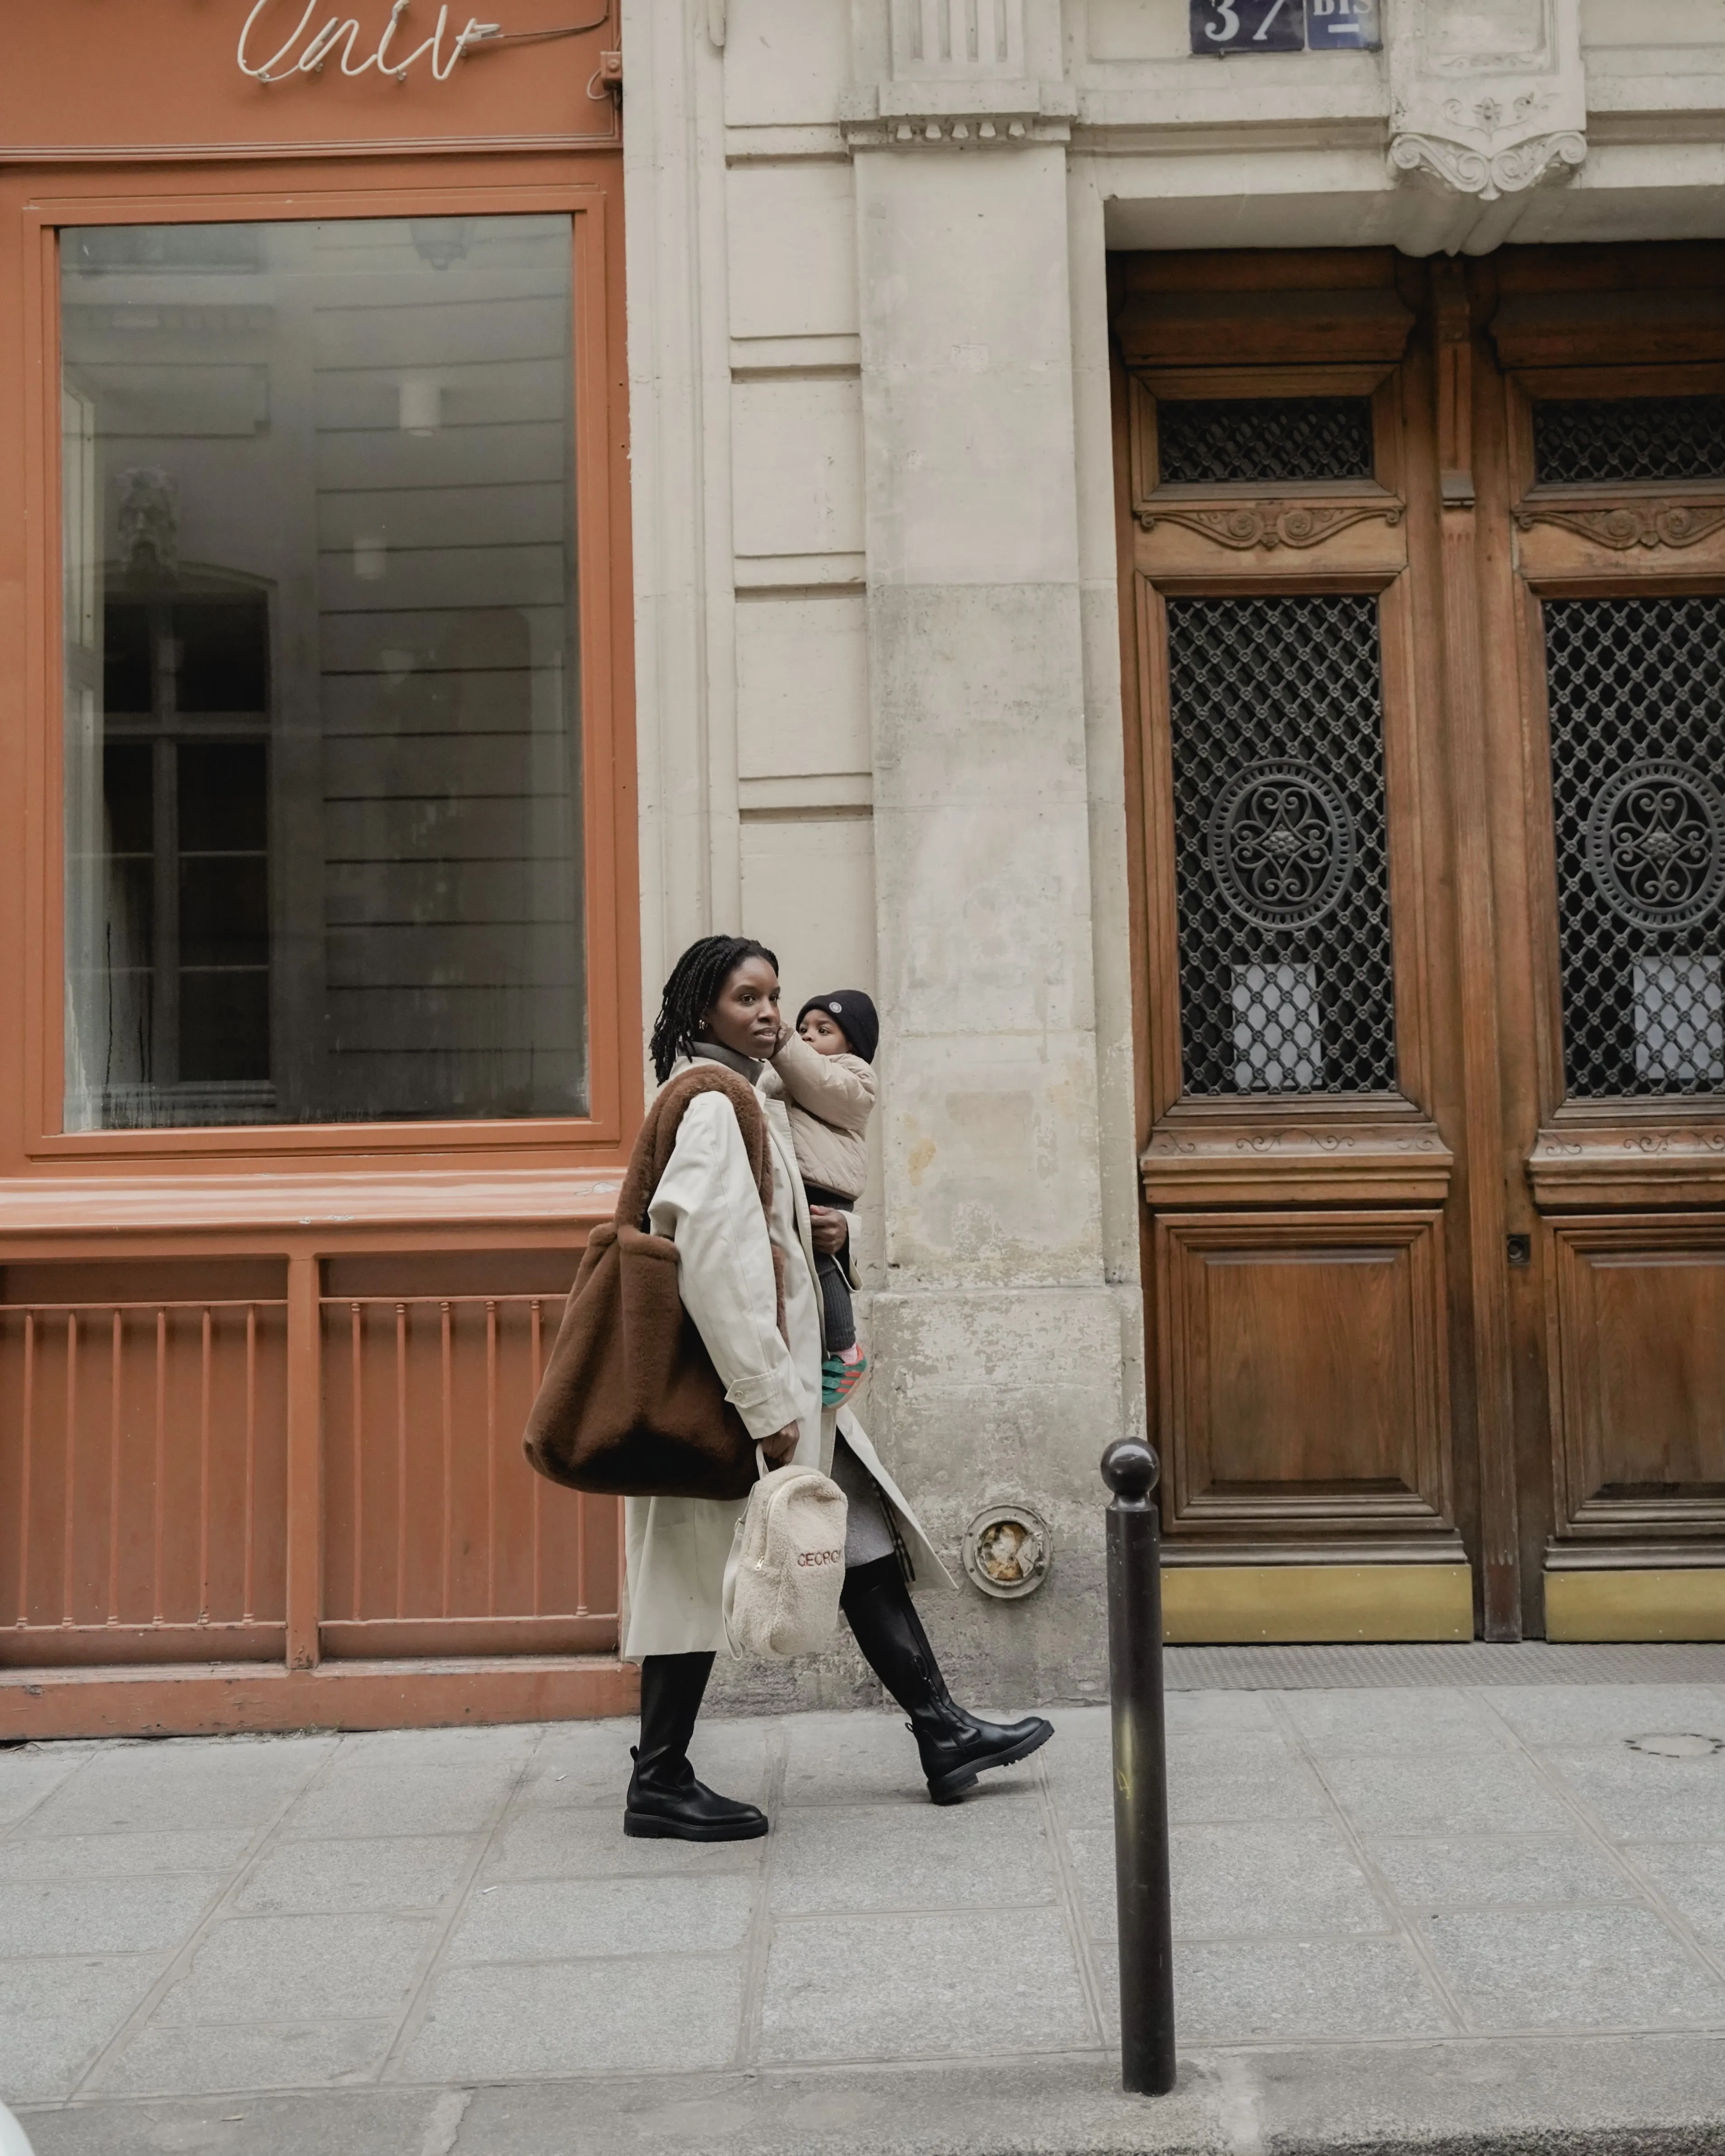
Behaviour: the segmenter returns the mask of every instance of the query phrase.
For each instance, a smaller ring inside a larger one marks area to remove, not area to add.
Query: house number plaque
[[[1235,52],[1377,49],[1379,44],[1379,0],[1189,0],[1191,51],[1217,54]]]

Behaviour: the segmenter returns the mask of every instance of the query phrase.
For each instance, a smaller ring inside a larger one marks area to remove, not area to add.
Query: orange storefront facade
[[[530,1717],[624,1709],[616,1508],[538,1484],[521,1460],[519,1429],[588,1223],[608,1213],[640,1092],[620,141],[614,22],[560,0],[511,0],[495,26],[417,0],[300,11],[299,0],[59,0],[8,13],[0,149],[0,1737]]]

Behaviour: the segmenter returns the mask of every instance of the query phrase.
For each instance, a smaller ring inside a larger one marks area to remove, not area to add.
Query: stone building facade
[[[1708,0],[1383,0],[1380,49],[1195,53],[1196,28],[1231,13],[1173,0],[626,0],[624,24],[644,979],[650,985],[687,937],[721,923],[775,940],[791,988],[865,984],[884,1011],[878,1177],[865,1221],[874,1426],[951,1543],[989,1505],[1028,1502],[1050,1522],[1055,1558],[1045,1585],[1019,1602],[965,1598],[938,1613],[949,1642],[1004,1695],[1051,1697],[1101,1683],[1103,1652],[1098,1453],[1166,1395],[1144,1349],[1153,1216],[1140,1185],[1146,1110],[1133,1071],[1147,989],[1132,931],[1119,521],[1111,384],[1110,260],[1375,249],[1420,265],[1599,243],[1704,241],[1724,232],[1725,15]],[[1471,1633],[1469,1591],[1399,1615],[1372,1598],[1305,1611],[1205,1597],[1214,1543],[1170,1589],[1196,1637]],[[1479,1445],[1489,1409],[1464,1371],[1450,1391],[1458,1453]],[[1705,1550],[1682,1558],[1711,1614],[1649,1623],[1717,1624]],[[1538,1604],[1509,1595],[1489,1629],[1539,1629]],[[1466,1363],[1490,1318],[1451,1324],[1446,1353]],[[1482,1551],[1449,1548],[1449,1561],[1479,1589]],[[1461,1241],[1502,1232],[1486,1205]]]
[[[586,1232],[611,1214],[644,1094],[643,1045],[668,965],[696,935],[738,927],[775,946],[790,993],[866,988],[884,1018],[872,1179],[859,1217],[872,1429],[961,1578],[927,1613],[957,1681],[978,1700],[1081,1698],[1103,1686],[1102,1448],[1144,1430],[1161,1452],[1168,1628],[1186,1640],[1725,1635],[1725,0],[513,0],[468,22],[426,0],[59,0],[11,9],[0,98],[0,1738],[376,1725],[628,1712],[616,1505],[531,1476],[518,1437]],[[734,1706],[856,1697],[860,1666],[829,1659],[728,1675]]]

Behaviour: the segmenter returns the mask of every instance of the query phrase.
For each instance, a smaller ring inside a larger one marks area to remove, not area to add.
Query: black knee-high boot
[[[641,1665],[640,1743],[631,1750],[635,1763],[626,1796],[624,1832],[629,1836],[706,1841],[756,1838],[768,1832],[768,1820],[757,1806],[721,1796],[697,1781],[686,1753],[715,1656],[710,1652],[644,1656]]]
[[[896,1558],[890,1556],[846,1570],[840,1604],[863,1654],[888,1691],[908,1715],[933,1803],[955,1803],[983,1771],[1010,1764],[1032,1753],[1054,1733],[1051,1724],[1037,1716],[1004,1726],[981,1721],[952,1702]]]

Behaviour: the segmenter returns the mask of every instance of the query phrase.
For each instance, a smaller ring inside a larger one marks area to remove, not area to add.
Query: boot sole
[[[1055,1734],[1053,1726],[1045,1722],[1040,1729],[1007,1753],[976,1765],[954,1769],[928,1784],[930,1800],[937,1804],[957,1804],[968,1790],[975,1786],[981,1774],[1019,1763],[1044,1745]]]
[[[718,1842],[760,1838],[767,1834],[770,1825],[767,1818],[732,1825],[681,1825],[650,1815],[625,1813],[623,1830],[626,1837],[678,1840],[697,1842]]]

